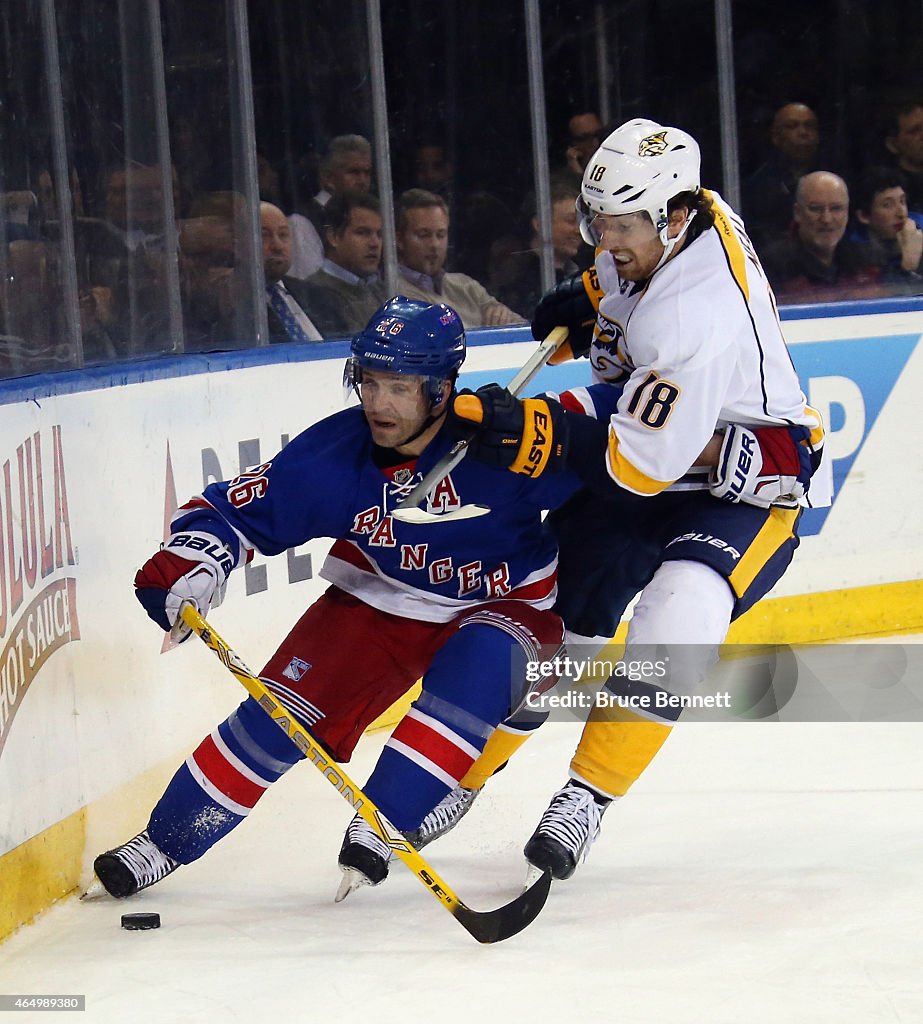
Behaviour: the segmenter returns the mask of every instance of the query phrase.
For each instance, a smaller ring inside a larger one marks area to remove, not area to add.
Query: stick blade
[[[418,507],[398,507],[392,510],[389,514],[398,521],[415,525],[427,525],[476,518],[487,514],[492,510],[487,506],[476,504],[471,504],[443,513],[436,513],[428,512]]]
[[[453,910],[454,916],[477,941],[484,944],[499,942],[517,934],[528,926],[538,915],[544,906],[550,890],[552,878],[549,872],[544,872],[536,882],[511,902],[492,911],[482,912],[473,911],[461,902]]]

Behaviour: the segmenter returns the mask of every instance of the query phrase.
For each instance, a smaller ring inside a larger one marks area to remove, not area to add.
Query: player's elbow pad
[[[609,424],[588,416],[567,412],[568,429],[567,468],[577,475],[588,489],[607,502],[620,506],[637,506],[649,498],[630,491],[619,485],[608,472],[607,457],[609,438]]]

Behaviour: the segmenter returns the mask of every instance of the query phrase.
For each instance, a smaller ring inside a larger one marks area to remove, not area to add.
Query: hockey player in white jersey
[[[566,468],[579,473],[587,488],[550,517],[560,549],[558,610],[573,642],[583,638],[589,652],[611,637],[630,600],[641,593],[629,625],[625,661],[666,643],[686,653],[661,687],[677,694],[699,684],[732,622],[765,594],[786,570],[798,543],[797,526],[811,476],[819,464],[823,432],[819,416],[806,403],[785,345],[772,293],[740,218],[716,193],[700,187],[698,143],[684,131],[645,120],[632,120],[608,136],[586,167],[578,207],[583,237],[598,248],[594,268],[558,284],[537,306],[532,333],[541,338],[555,325],[568,326],[573,354],[589,356],[594,379],[622,390],[616,410],[607,424],[579,414],[574,401],[517,400],[496,386],[457,396],[452,412],[476,431],[471,447],[476,458],[534,476]],[[670,733],[676,711],[631,713],[596,708],[586,723],[564,787],[556,793],[524,851],[532,866],[569,878],[599,832],[602,814],[643,772]],[[455,794],[459,808],[525,737],[500,728]],[[606,686],[616,697],[654,691],[658,684],[613,676]],[[701,456],[715,430],[723,436],[716,466],[709,467]]]

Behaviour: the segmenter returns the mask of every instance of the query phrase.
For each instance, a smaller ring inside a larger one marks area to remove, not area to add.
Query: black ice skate
[[[338,862],[343,874],[334,902],[340,902],[355,889],[365,885],[377,885],[386,879],[392,851],[385,841],[379,837],[357,813],[349,824],[338,857]]]
[[[143,831],[124,844],[100,855],[94,860],[94,872],[109,895],[118,899],[126,898],[160,881],[178,868],[180,863],[161,851],[149,837],[147,831]]]
[[[457,785],[443,799],[423,820],[418,828],[404,833],[414,848],[419,850],[453,829],[470,808],[481,791],[477,789],[467,789]]]
[[[569,781],[564,787],[554,794],[535,831],[524,848],[524,853],[531,866],[539,872],[550,872],[554,879],[567,879],[573,875],[579,862],[586,858],[590,847],[600,833],[602,815],[608,805],[597,803],[590,791]]]

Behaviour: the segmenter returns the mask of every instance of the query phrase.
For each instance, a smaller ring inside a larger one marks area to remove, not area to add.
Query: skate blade
[[[525,880],[523,887],[523,891],[527,890],[540,879],[545,872],[542,869],[527,861],[527,868]]]
[[[112,899],[100,880],[95,877],[86,890],[80,895],[79,900],[91,902],[105,898]]]
[[[345,867],[341,867],[342,876],[336,893],[334,899],[335,904],[341,902],[353,891],[360,888],[371,884],[369,879],[364,873],[353,868]]]

